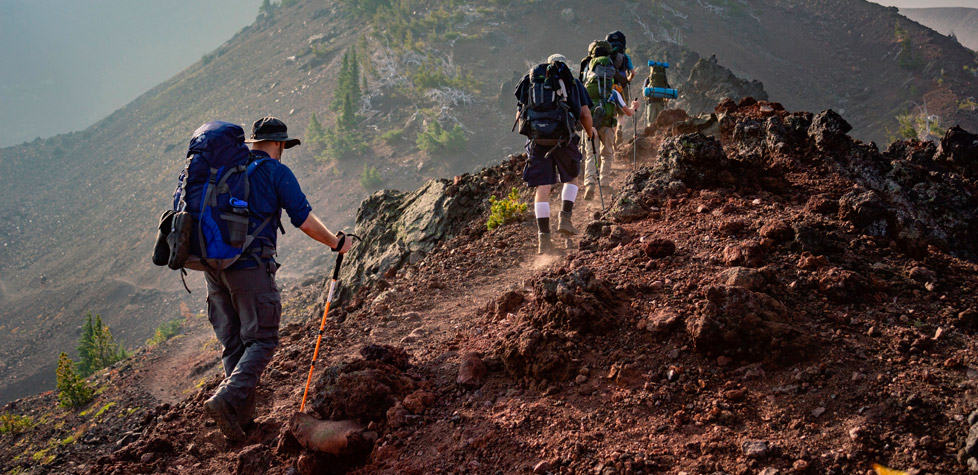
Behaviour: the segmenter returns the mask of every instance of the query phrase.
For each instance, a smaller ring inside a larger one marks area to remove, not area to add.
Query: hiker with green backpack
[[[614,154],[615,138],[615,129],[618,124],[617,116],[619,112],[630,117],[638,110],[639,104],[637,100],[629,105],[615,88],[616,83],[615,78],[618,72],[611,57],[613,51],[610,43],[605,40],[595,40],[589,46],[589,54],[581,63],[580,77],[591,101],[595,105],[592,109],[592,116],[597,132],[598,147],[589,150],[585,166],[585,200],[592,200],[595,195],[596,186],[600,186],[601,182],[610,178],[611,166]],[[610,187],[605,186],[610,191]]]
[[[593,126],[590,111],[592,104],[582,83],[574,78],[563,55],[555,54],[549,57],[547,62],[533,67],[518,84],[515,93],[518,103],[518,108],[514,130],[519,124],[519,133],[527,137],[526,147],[528,160],[523,172],[523,178],[527,185],[536,189],[534,209],[538,227],[538,254],[552,254],[557,252],[551,239],[550,220],[550,202],[551,186],[557,183],[563,183],[558,226],[558,233],[568,238],[579,233],[571,221],[573,209],[577,197],[582,155],[578,148],[580,137],[577,132],[579,125],[590,138],[597,132]]]
[[[666,88],[670,88],[666,75],[666,70],[668,63],[649,62],[652,64],[649,77],[646,79],[644,87]],[[646,98],[647,105],[646,114],[646,119],[647,127],[652,125],[658,116],[665,108],[668,99],[651,95]]]

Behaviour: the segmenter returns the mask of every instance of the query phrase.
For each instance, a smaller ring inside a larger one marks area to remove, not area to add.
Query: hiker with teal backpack
[[[595,40],[589,46],[589,54],[582,62],[579,77],[583,78],[583,83],[591,101],[595,105],[592,109],[592,118],[597,130],[597,147],[589,148],[585,168],[585,200],[592,200],[595,195],[596,187],[610,178],[611,167],[614,154],[615,136],[615,128],[618,123],[617,116],[619,112],[630,117],[638,110],[638,100],[628,104],[615,88],[616,68],[611,57],[612,47],[606,40]],[[597,190],[600,194],[605,190]],[[610,192],[610,187],[604,187]]]
[[[285,232],[280,221],[283,208],[288,214],[290,222],[309,236],[341,254],[347,252],[353,244],[343,233],[333,234],[315,216],[292,171],[281,160],[284,150],[300,144],[299,139],[289,137],[286,125],[279,119],[266,117],[255,122],[250,139],[246,140],[241,126],[225,122],[208,122],[195,131],[187,155],[186,164],[174,196],[174,210],[164,213],[160,226],[161,236],[166,235],[166,245],[158,244],[153,256],[154,263],[179,269],[204,270],[207,287],[207,314],[216,335],[223,347],[222,360],[225,377],[212,397],[204,403],[205,410],[229,440],[239,441],[245,438],[244,428],[254,420],[257,387],[262,373],[270,361],[279,343],[279,328],[281,317],[281,297],[275,282],[277,231]]]
[[[538,254],[551,254],[557,252],[551,239],[550,220],[550,201],[551,185],[558,183],[563,183],[557,232],[566,238],[579,233],[571,222],[573,209],[577,197],[582,155],[578,147],[580,140],[577,130],[579,125],[590,138],[597,132],[593,128],[590,111],[591,103],[583,84],[574,78],[563,55],[555,54],[549,57],[547,62],[533,67],[518,84],[515,93],[518,103],[515,128],[519,123],[519,133],[527,137],[526,147],[528,160],[523,172],[523,178],[527,185],[535,188],[535,199],[534,208],[538,229]]]

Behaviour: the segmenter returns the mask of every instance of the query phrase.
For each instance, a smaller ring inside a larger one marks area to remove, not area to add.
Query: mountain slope
[[[944,35],[954,35],[961,44],[973,50],[978,51],[978,8],[902,8],[899,13]]]

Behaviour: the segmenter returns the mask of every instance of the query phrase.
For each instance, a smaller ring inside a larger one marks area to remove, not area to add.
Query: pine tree
[[[56,371],[59,403],[62,407],[68,408],[81,406],[88,403],[92,399],[93,391],[91,387],[76,373],[74,364],[67,354],[63,352],[59,355],[58,367]]]
[[[326,132],[324,128],[317,118],[315,113],[313,113],[304,134],[306,142],[312,145],[321,145],[324,143]]]
[[[79,371],[82,376],[87,376],[95,372],[127,357],[128,353],[114,339],[108,326],[104,325],[98,313],[93,317],[90,311],[86,315],[86,319],[80,339],[78,349],[80,360]]]
[[[344,97],[342,104],[342,111],[337,123],[338,128],[344,131],[350,131],[354,129],[358,121],[353,108],[353,103],[350,95],[349,94]]]

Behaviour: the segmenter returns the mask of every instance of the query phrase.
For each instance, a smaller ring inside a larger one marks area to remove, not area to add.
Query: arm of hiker
[[[325,227],[321,221],[313,213],[309,213],[308,217],[298,228],[313,239],[322,243],[334,250],[339,242],[339,238]],[[338,252],[342,254],[347,252],[352,247],[353,239],[346,239],[343,246]]]
[[[586,133],[588,137],[593,137],[594,130],[593,126],[593,122],[589,107],[585,105],[581,107],[581,111],[580,118],[581,124]]]

